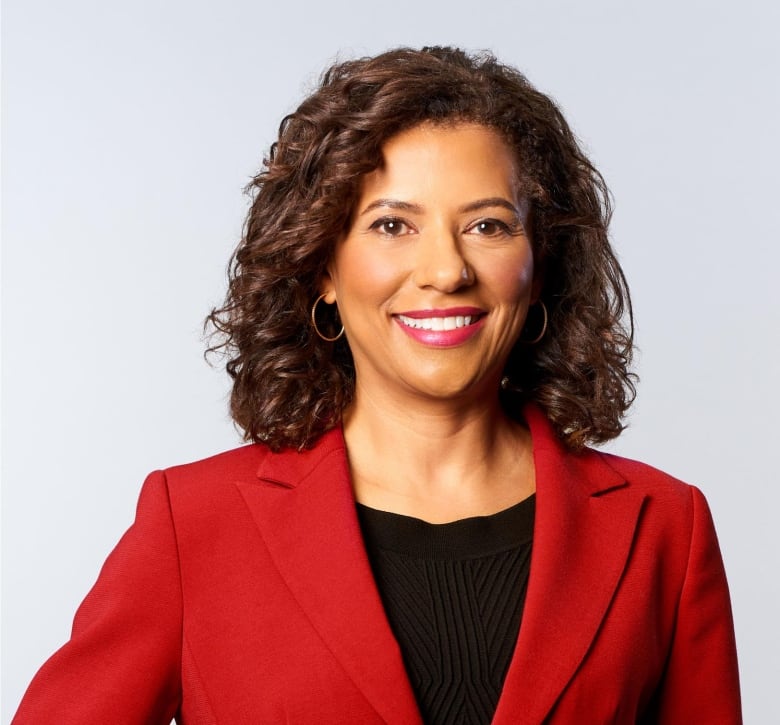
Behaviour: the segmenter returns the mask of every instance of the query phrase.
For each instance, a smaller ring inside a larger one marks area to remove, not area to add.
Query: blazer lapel
[[[341,430],[337,428],[324,435],[312,450],[267,455],[260,467],[257,482],[238,484],[273,559],[293,595],[325,643],[382,718],[387,722],[422,723],[404,667],[400,650],[388,624],[363,545],[350,482],[345,447]]]
[[[542,412],[532,405],[524,412],[532,433],[537,484],[536,518],[529,582],[521,629],[494,720],[495,725],[543,722],[585,656],[605,615],[628,560],[644,496],[634,492],[624,478],[607,465],[597,452],[589,451],[574,456],[563,449]]]

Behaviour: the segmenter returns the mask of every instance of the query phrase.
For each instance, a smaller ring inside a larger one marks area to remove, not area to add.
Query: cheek
[[[384,254],[359,253],[354,250],[345,250],[337,259],[335,269],[337,281],[337,292],[340,303],[346,307],[361,302],[380,302],[388,298],[398,287],[399,270],[397,265]]]
[[[516,302],[525,301],[530,297],[534,276],[534,269],[533,260],[530,254],[505,260],[500,264],[492,265],[491,274],[491,286],[498,296],[505,302]]]

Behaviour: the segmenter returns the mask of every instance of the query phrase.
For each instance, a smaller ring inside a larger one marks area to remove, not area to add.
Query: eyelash
[[[481,233],[482,236],[492,237],[500,234],[511,235],[514,233],[514,228],[507,223],[499,219],[491,218],[486,219],[482,219],[471,225],[466,231],[477,230],[482,225],[493,225],[496,229],[491,233]]]
[[[380,232],[383,236],[392,237],[396,237],[401,236],[409,231],[404,232],[392,233],[386,229],[382,229],[390,224],[396,224],[403,228],[409,229],[412,227],[407,222],[400,218],[396,217],[382,217],[371,223],[370,229]]]
[[[397,217],[381,217],[372,223],[369,228],[370,230],[377,231],[384,236],[391,238],[403,236],[413,229],[412,225],[401,218]],[[491,232],[481,232],[479,236],[492,237],[503,235],[513,235],[518,231],[515,227],[499,219],[493,218],[486,218],[477,221],[465,229],[466,234],[477,229],[482,225],[490,225],[496,228]],[[390,224],[398,225],[398,232],[394,232],[385,228]]]

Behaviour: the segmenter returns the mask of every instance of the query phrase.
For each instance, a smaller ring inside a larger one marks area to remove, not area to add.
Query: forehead
[[[516,200],[519,189],[519,170],[512,150],[499,132],[487,127],[470,123],[446,124],[424,123],[396,134],[382,146],[382,158],[380,167],[363,177],[359,196],[361,203],[380,194],[424,196],[434,195],[442,199],[477,195],[477,197],[500,195]]]

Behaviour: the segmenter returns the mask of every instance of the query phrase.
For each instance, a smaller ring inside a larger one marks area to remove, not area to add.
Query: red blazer
[[[175,718],[188,725],[259,723],[421,723],[398,646],[386,620],[361,539],[340,429],[323,436],[312,451],[274,453],[254,444],[203,461],[151,474],[142,489],[135,522],[106,561],[96,584],[75,615],[72,639],[45,664],[30,686],[13,723],[100,725],[112,723],[164,724]],[[526,414],[532,433],[537,481],[536,521],[527,599],[515,651],[494,719],[495,725],[647,722],[727,724],[741,723],[737,665],[727,584],[708,508],[701,492],[645,465],[591,450],[575,455],[563,450],[540,411],[530,407]]]

